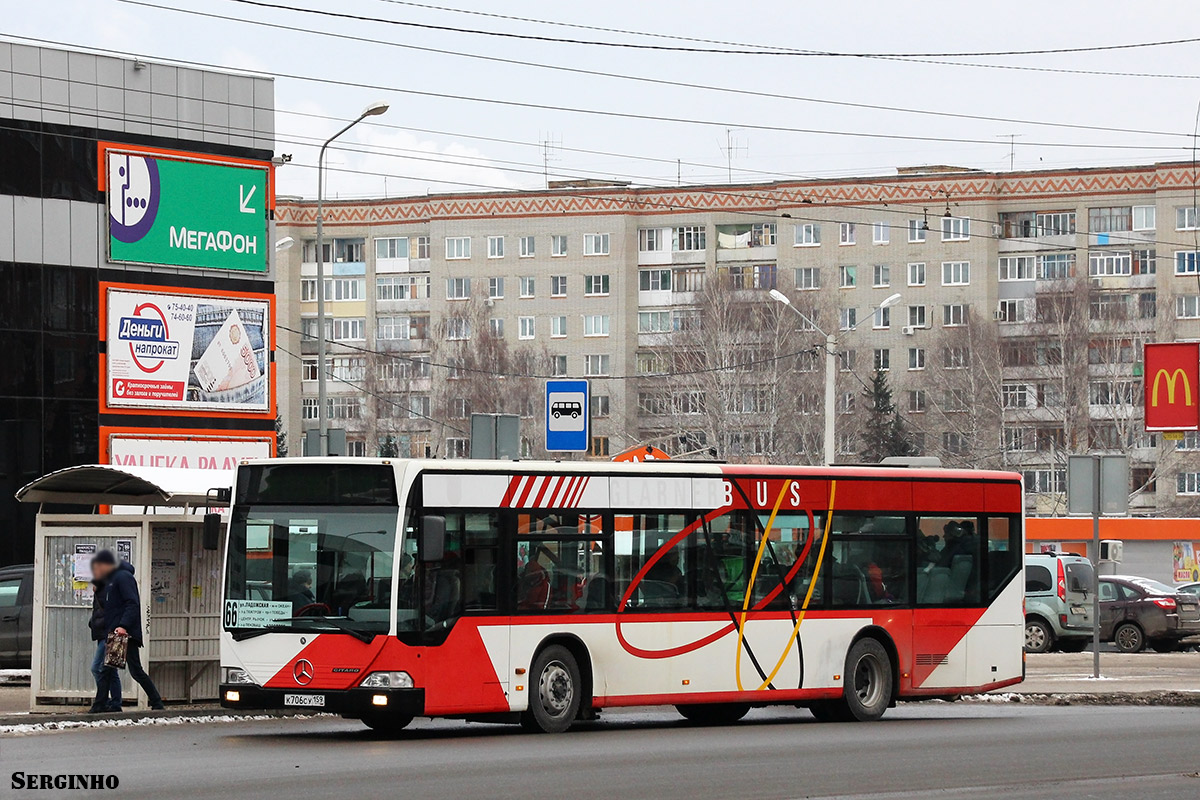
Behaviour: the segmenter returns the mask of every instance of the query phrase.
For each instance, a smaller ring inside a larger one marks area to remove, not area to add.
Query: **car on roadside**
[[[1193,582],[1176,586],[1175,590],[1179,592],[1185,592],[1200,597],[1200,582]]]
[[[1156,651],[1167,652],[1183,649],[1200,636],[1200,597],[1148,578],[1133,576],[1116,575],[1100,577],[1100,636],[1103,641],[1113,642],[1121,652],[1138,653],[1148,645]]]
[[[1092,615],[1092,588],[1094,584],[1094,572],[1091,562],[1083,556],[1061,553],[1041,553],[1025,555],[1025,652],[1042,653],[1057,649],[1067,652],[1080,652],[1091,642],[1093,634]]]
[[[34,565],[17,565],[0,568],[0,668],[11,669],[27,669],[31,668],[32,640],[33,583]]]

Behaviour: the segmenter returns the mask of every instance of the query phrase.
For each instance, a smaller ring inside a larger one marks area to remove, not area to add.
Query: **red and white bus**
[[[336,712],[381,730],[402,729],[415,715],[516,722],[553,733],[615,706],[675,705],[686,719],[711,723],[736,721],[752,706],[778,704],[806,707],[822,720],[873,720],[899,699],[946,697],[1009,686],[1023,677],[1023,503],[1020,476],[1011,473],[892,467],[786,467],[657,462],[630,464],[310,458],[246,462],[237,469],[227,548],[221,660],[223,706],[244,709],[306,707]]]

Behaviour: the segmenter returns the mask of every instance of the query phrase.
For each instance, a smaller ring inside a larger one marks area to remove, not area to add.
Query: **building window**
[[[926,366],[926,352],[924,348],[909,348],[908,353],[908,370],[924,370]]]
[[[857,284],[856,274],[857,270],[857,266],[839,266],[839,286],[842,288],[854,288]]]
[[[885,288],[890,286],[890,267],[886,265],[873,265],[873,282],[872,284],[874,288]]]
[[[610,330],[610,315],[587,315],[584,317],[585,329],[585,337],[604,337],[609,336]]]
[[[885,221],[878,221],[873,223],[872,227],[873,239],[873,243],[877,245],[885,245],[889,243],[890,237],[890,224]]]
[[[638,233],[639,239],[639,252],[662,252],[666,250],[666,242],[665,229],[657,228],[641,228]]]
[[[445,237],[445,258],[448,260],[458,260],[469,259],[471,256],[471,241],[470,237]]]
[[[1197,230],[1197,207],[1180,207],[1176,209],[1176,230]]]
[[[948,346],[943,349],[943,368],[948,370],[965,369],[969,364],[970,354],[967,348],[960,346]]]
[[[608,375],[610,370],[610,356],[606,354],[584,355],[585,376],[591,377],[604,376]]]
[[[408,398],[408,414],[409,418],[421,418],[426,419],[430,418],[431,412],[431,398],[427,395],[410,395]]]
[[[1109,251],[1094,251],[1089,253],[1089,273],[1091,277],[1114,276],[1127,276],[1132,274],[1132,253],[1128,251]]]
[[[1007,383],[1002,385],[1002,404],[1004,409],[1023,409],[1029,407],[1030,394],[1028,385],[1023,383],[1017,383],[1013,384]]]
[[[1075,253],[1053,253],[1044,255],[1038,257],[1038,278],[1042,280],[1063,280],[1069,278],[1073,272],[1075,263]]]
[[[606,418],[610,416],[610,397],[607,395],[595,395],[590,398],[589,410],[592,418]]]
[[[1177,251],[1175,255],[1175,275],[1193,275],[1200,272],[1200,251]]]
[[[891,308],[875,308],[872,314],[872,325],[875,330],[890,329],[890,318]]]
[[[505,253],[504,247],[505,241],[503,236],[489,236],[487,239],[488,250],[487,257],[490,259],[500,259],[504,257]]]
[[[456,437],[450,437],[446,439],[446,458],[451,459],[465,459],[469,457],[470,444],[470,440],[466,438]]]
[[[451,398],[450,417],[454,419],[467,419],[470,415],[470,403],[469,399],[463,398]]]
[[[324,282],[325,290],[325,300],[330,301],[357,301],[365,299],[365,278],[326,278]],[[317,291],[317,280],[313,279],[301,279],[301,302],[309,302],[318,300]]]
[[[431,241],[429,236],[418,236],[415,240],[416,248],[415,246],[416,254],[415,258],[420,259],[429,259],[431,256]]]
[[[1140,249],[1132,251],[1132,262],[1133,274],[1156,274],[1156,250],[1152,249]]]
[[[594,457],[607,457],[610,453],[609,437],[605,436],[591,436],[590,441],[588,455]]]
[[[556,298],[562,298],[567,296],[567,276],[561,275],[554,275],[550,277],[551,293],[551,297]]]
[[[610,276],[606,274],[600,275],[585,275],[585,296],[603,296],[610,294]]]
[[[319,415],[318,409],[319,409],[317,398],[310,398],[306,397],[302,399],[302,419],[307,420],[313,420],[318,419]]]
[[[532,276],[523,276],[519,278],[519,294],[520,298],[535,298],[535,278]]]
[[[567,255],[568,251],[568,237],[565,235],[553,235],[551,238],[551,257],[563,257]]]
[[[908,393],[908,411],[911,413],[924,413],[927,407],[926,400],[926,394],[924,390],[910,390]]]
[[[706,249],[706,226],[682,226],[674,228],[673,247],[674,251],[702,251]]]
[[[875,371],[886,371],[890,370],[890,349],[883,348],[881,349],[875,349],[873,355],[873,365]]]
[[[956,261],[952,262],[943,262],[942,267],[943,272],[942,277],[942,286],[962,286],[969,285],[970,281],[970,263],[965,261]]]
[[[796,225],[794,229],[794,246],[800,247],[805,246],[820,246],[820,225],[813,223]]]
[[[941,238],[943,242],[954,241],[963,241],[970,239],[970,222],[969,218],[952,217],[941,217]]]
[[[504,295],[504,277],[490,277],[488,280],[488,295],[489,299],[503,299]]]
[[[645,269],[639,271],[639,291],[669,291],[671,288],[671,279],[672,271],[669,269]]]
[[[1145,206],[1134,206],[1132,209],[1132,230],[1137,231],[1153,230],[1156,229],[1156,207],[1152,205]]]
[[[1098,207],[1089,209],[1089,233],[1094,234],[1100,233],[1130,231],[1132,224],[1132,207]]]
[[[453,317],[446,320],[446,339],[451,341],[458,340],[466,340],[470,339],[471,333],[471,322],[469,318]]]
[[[1036,262],[1034,256],[1023,256],[1019,257],[1000,257],[999,262],[999,281],[1016,281],[1033,280],[1036,276]]]
[[[302,381],[314,381],[318,379],[318,359],[304,359],[302,363]]]
[[[948,304],[943,306],[943,325],[947,327],[958,326],[966,324],[968,314],[966,305],[962,304]]]
[[[926,264],[922,262],[908,263],[907,268],[908,277],[907,284],[911,287],[918,287],[926,285]]]
[[[327,409],[329,417],[333,419],[361,419],[364,406],[364,398],[355,396],[335,396],[328,399],[328,405]]]
[[[492,336],[496,338],[504,338],[504,318],[489,318],[489,328]]]
[[[926,241],[926,237],[928,226],[926,222],[922,219],[908,219],[908,239],[909,243],[922,243]]]
[[[469,299],[471,292],[471,279],[468,277],[460,277],[456,278],[447,278],[447,294],[446,296],[448,300],[458,300]]]
[[[856,365],[856,350],[845,350],[838,353],[839,370],[842,372],[853,372]]]
[[[567,316],[555,316],[551,318],[551,338],[563,338],[567,336]]]
[[[1026,304],[1033,301],[1020,298],[1018,299],[999,300],[996,317],[1000,323],[1015,323],[1027,321],[1033,317],[1026,310]]]
[[[535,253],[535,237],[530,235],[520,237],[519,242],[519,258],[527,258],[534,257]]]
[[[660,333],[666,333],[672,330],[671,311],[641,311],[638,315],[638,332],[651,334]]]
[[[857,324],[857,309],[853,307],[844,307],[839,310],[839,330],[846,331],[855,328]]]
[[[423,315],[419,316],[377,316],[377,339],[386,341],[424,339],[426,331],[427,317]]]
[[[1200,472],[1181,472],[1177,474],[1177,494],[1182,495],[1195,495],[1200,494]]]
[[[392,238],[376,238],[376,256],[377,260],[386,259],[407,259],[409,256],[409,239],[406,237],[396,237]]]
[[[839,226],[839,245],[847,246],[855,244],[856,232],[856,227],[855,223],[843,222]]]
[[[551,373],[553,377],[563,377],[567,376],[567,355],[551,355]]]
[[[430,297],[431,278],[427,275],[385,275],[376,278],[377,292],[377,301],[403,301],[419,299],[426,299]]]
[[[820,268],[816,267],[801,267],[794,270],[795,287],[800,290],[814,290],[820,288]]]
[[[1176,319],[1200,319],[1200,295],[1176,295]]]
[[[338,341],[361,341],[365,340],[365,318],[333,318],[333,340]]]
[[[584,256],[594,256],[609,255],[610,251],[610,234],[606,233],[600,234],[584,234]]]
[[[521,340],[531,340],[535,338],[535,317],[529,316],[521,316],[518,320],[519,324],[518,337]]]
[[[908,326],[915,328],[923,328],[927,327],[927,308],[923,305],[910,305],[908,308]]]

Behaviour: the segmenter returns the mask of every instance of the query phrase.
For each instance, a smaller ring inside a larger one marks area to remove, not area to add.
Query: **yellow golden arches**
[[[829,500],[824,531],[813,575],[794,627],[783,652],[771,672],[756,690],[762,690],[769,686],[784,664],[797,637],[800,626],[804,619],[818,580],[831,528],[836,489],[836,480],[831,480]],[[783,500],[793,481],[785,481],[766,524],[764,534],[760,543],[750,575],[739,620],[737,648],[735,663],[735,674],[737,690],[744,691],[741,679],[740,667],[744,636],[744,627],[756,577],[776,517]]]

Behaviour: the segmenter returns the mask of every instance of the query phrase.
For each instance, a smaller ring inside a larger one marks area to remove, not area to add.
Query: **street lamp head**
[[[894,293],[885,299],[880,303],[879,308],[883,309],[892,307],[899,303],[902,297],[901,293]]]
[[[769,295],[771,298],[785,305],[791,306],[791,300],[782,292],[776,289],[770,289]]]
[[[291,248],[295,243],[294,238],[289,236],[277,240],[275,244],[275,251],[279,253]]]
[[[381,101],[376,101],[366,107],[360,116],[362,118],[381,115],[387,112],[390,106],[387,102]]]

